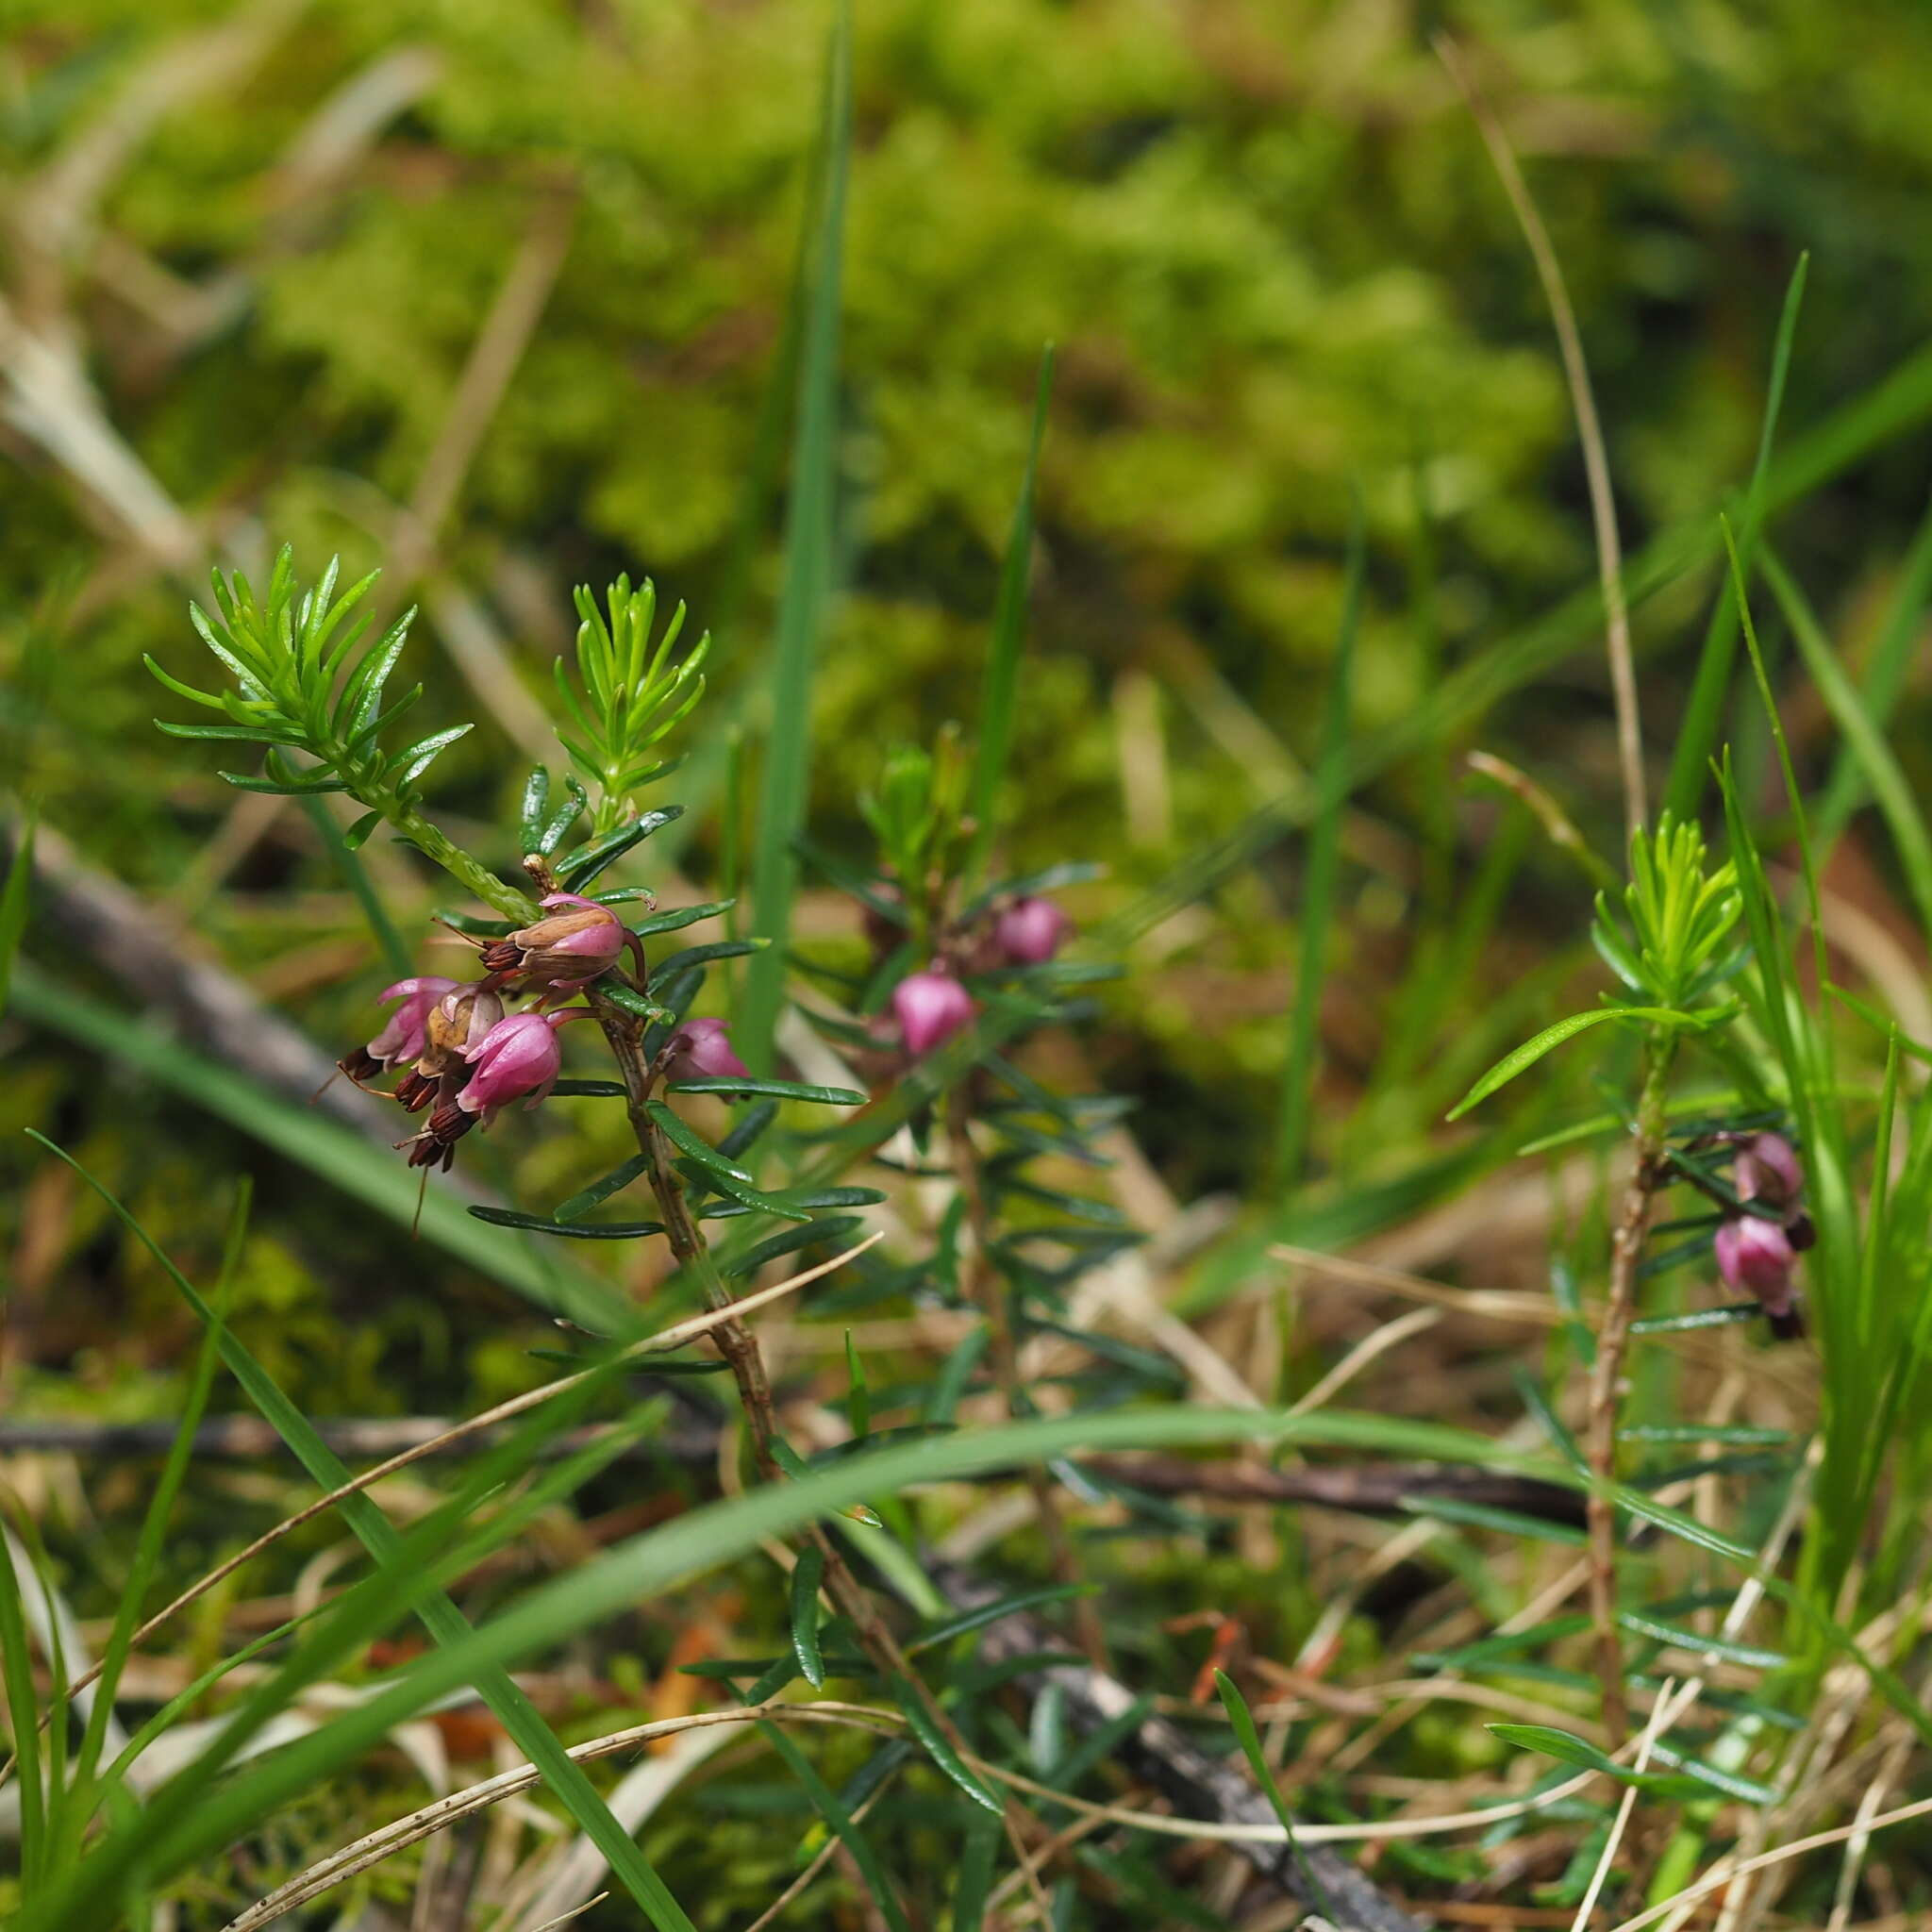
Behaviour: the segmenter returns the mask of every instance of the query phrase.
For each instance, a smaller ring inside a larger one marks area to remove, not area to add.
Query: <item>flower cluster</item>
[[[1774,1132],[1759,1132],[1736,1137],[1731,1186],[1739,1205],[1723,1215],[1713,1238],[1719,1274],[1730,1289],[1754,1295],[1764,1308],[1774,1333],[1781,1339],[1796,1339],[1805,1333],[1794,1279],[1797,1256],[1813,1243],[1812,1224],[1801,1203],[1805,1174],[1791,1143]]]
[[[342,1058],[339,1067],[358,1084],[366,1087],[386,1071],[408,1063],[391,1092],[412,1114],[427,1111],[425,1127],[407,1141],[411,1167],[451,1166],[457,1141],[480,1120],[486,1126],[503,1106],[521,1096],[532,1107],[547,1094],[561,1070],[555,1029],[573,1019],[589,1017],[588,1011],[505,1013],[501,974],[465,983],[433,976],[404,979],[384,990],[381,999],[401,1002],[376,1038]]]
[[[541,901],[545,917],[478,947],[485,976],[467,982],[433,975],[407,978],[386,988],[379,997],[396,1007],[378,1035],[340,1060],[341,1071],[364,1088],[394,1069],[405,1068],[391,1092],[409,1114],[427,1113],[423,1130],[399,1144],[409,1149],[409,1166],[450,1168],[458,1141],[478,1123],[487,1127],[504,1107],[520,1098],[531,1108],[549,1094],[561,1072],[558,1028],[591,1015],[588,1008],[561,1006],[612,968],[633,937],[610,908],[576,894],[556,891]],[[714,1076],[745,1074],[720,1020],[695,1020],[679,1028],[666,1047],[666,1061],[679,1060],[691,1073]],[[534,993],[526,1009],[508,1013],[505,1000]]]
[[[1070,918],[1052,901],[1033,895],[1011,899],[981,930],[964,933],[923,969],[902,978],[892,990],[891,1003],[905,1052],[911,1058],[923,1058],[971,1024],[978,1008],[959,974],[1041,965],[1052,959],[1073,929]]]

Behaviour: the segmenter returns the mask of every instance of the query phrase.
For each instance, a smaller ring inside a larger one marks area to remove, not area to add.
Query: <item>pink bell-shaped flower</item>
[[[448,1104],[463,1082],[465,1050],[472,1041],[479,1041],[504,1018],[504,1006],[492,978],[460,984],[438,1000],[425,1018],[420,1052],[410,1072],[398,1080],[393,1096],[409,1111],[418,1112],[433,1099]]]
[[[975,1015],[975,1005],[963,985],[954,975],[936,967],[908,975],[892,990],[891,1002],[907,1051],[916,1057],[924,1056],[972,1024]]]
[[[1053,958],[1073,928],[1073,923],[1054,901],[1039,897],[1023,897],[1010,904],[997,916],[993,930],[994,942],[1008,963],[1018,966],[1043,964]]]
[[[1778,1336],[1792,1337],[1804,1333],[1793,1280],[1797,1251],[1782,1224],[1748,1213],[1725,1218],[1715,1234],[1714,1244],[1721,1277],[1731,1289],[1749,1292],[1759,1301]]]
[[[457,1106],[465,1112],[483,1116],[486,1124],[500,1108],[520,1097],[529,1108],[545,1097],[560,1074],[561,1057],[556,1030],[572,1020],[591,1017],[585,1008],[555,1012],[522,1012],[500,1020],[480,1041],[464,1048],[464,1056],[475,1071],[456,1099]]]
[[[721,1018],[706,1017],[687,1021],[671,1036],[666,1060],[675,1066],[680,1077],[717,1078],[750,1077],[750,1072],[730,1044],[728,1023]]]
[[[1735,1191],[1741,1200],[1760,1200],[1774,1207],[1785,1208],[1797,1199],[1804,1188],[1804,1172],[1796,1152],[1784,1138],[1773,1132],[1759,1132],[1740,1143],[1733,1170]]]
[[[459,983],[452,978],[429,975],[401,979],[384,990],[378,997],[382,1002],[400,1002],[377,1035],[362,1047],[356,1049],[337,1062],[343,1073],[358,1084],[365,1084],[392,1066],[419,1058],[425,1050],[425,1024],[440,999],[456,991]]]

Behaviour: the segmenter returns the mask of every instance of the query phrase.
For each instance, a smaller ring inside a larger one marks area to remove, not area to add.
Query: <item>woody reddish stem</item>
[[[646,1109],[655,1077],[643,1049],[643,1021],[602,998],[593,983],[587,993],[618,1066],[625,1089],[627,1111],[674,1256],[696,1276],[709,1309],[720,1309],[731,1301],[708,1245],[692,1216],[665,1136]],[[814,1524],[806,1533],[824,1557],[824,1585],[839,1609],[851,1618],[859,1643],[886,1682],[905,1685],[956,1749],[967,1749],[964,1738],[911,1666],[872,1597],[824,1524]],[[733,1376],[750,1429],[755,1463],[766,1482],[786,1479],[772,1447],[777,1435],[769,1378],[757,1338],[741,1319],[734,1317],[719,1324],[713,1335]],[[1008,1838],[1025,1867],[1028,1857],[1022,1826],[1030,1817],[1010,1796],[1004,1801]],[[1051,1924],[1050,1905],[1036,1876],[1030,1889],[1043,1926]]]
[[[1645,1046],[1643,1081],[1638,1107],[1634,1170],[1624,1196],[1612,1241],[1607,1295],[1590,1382],[1586,1453],[1595,1483],[1587,1500],[1586,1521],[1589,1564],[1589,1596],[1603,1689],[1603,1720],[1612,1750],[1626,1739],[1629,1724],[1616,1602],[1616,1507],[1607,1487],[1615,1481],[1622,1366],[1636,1308],[1638,1276],[1653,1200],[1664,1177],[1665,1100],[1673,1043],[1666,1038],[1651,1040]]]
[[[976,1152],[971,1138],[971,1104],[963,1088],[955,1088],[948,1108],[948,1142],[954,1175],[964,1199],[974,1243],[963,1266],[969,1292],[986,1317],[993,1372],[1009,1415],[1018,1420],[1025,1413],[1024,1382],[1006,1294],[989,1253],[991,1229]],[[1029,1466],[1026,1478],[1057,1579],[1065,1586],[1078,1585],[1080,1575],[1054,1485],[1043,1471]],[[1091,1597],[1074,1599],[1074,1626],[1082,1650],[1096,1670],[1110,1669],[1102,1624]]]

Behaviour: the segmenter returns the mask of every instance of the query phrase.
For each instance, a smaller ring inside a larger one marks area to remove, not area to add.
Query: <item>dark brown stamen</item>
[[[339,1071],[358,1087],[366,1087],[385,1071],[386,1063],[371,1055],[365,1046],[358,1046],[340,1058],[337,1063]]]
[[[439,1087],[437,1081],[412,1070],[401,1078],[393,1091],[393,1097],[410,1113],[419,1112],[434,1096]]]

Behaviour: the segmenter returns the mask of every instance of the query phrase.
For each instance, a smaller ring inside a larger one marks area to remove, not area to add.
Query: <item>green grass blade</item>
[[[35,1690],[32,1651],[19,1578],[10,1550],[0,1546],[0,1682],[4,1682],[16,1760],[14,1782],[19,1794],[20,1872],[25,1897],[32,1898],[46,1871],[46,1804],[39,1705]]]
[[[491,1664],[477,1674],[474,1686],[511,1738],[610,1863],[612,1873],[662,1932],[694,1932],[681,1907],[530,1702],[501,1667]],[[78,1162],[38,1133],[32,1137],[74,1168],[151,1253],[201,1320],[217,1330],[220,1354],[252,1401],[294,1453],[314,1482],[330,1491],[348,1483],[350,1473],[236,1336],[221,1325],[205,1301],[125,1208]],[[345,1521],[377,1563],[394,1561],[402,1551],[402,1541],[379,1508],[363,1493],[344,1498],[339,1507]],[[426,1594],[417,1607],[422,1621],[440,1646],[457,1646],[473,1629],[453,1600],[440,1591]]]
[[[891,1932],[911,1932],[904,1911],[873,1845],[840,1799],[823,1780],[798,1745],[775,1724],[762,1719],[758,1726],[850,1853],[854,1862]]]
[[[8,1010],[15,964],[25,931],[31,898],[35,822],[30,815],[20,824],[4,888],[0,888],[0,1017]]]
[[[1484,1726],[1501,1740],[1518,1748],[1539,1752],[1576,1768],[1593,1771],[1620,1784],[1664,1798],[1694,1798],[1700,1794],[1696,1783],[1687,1776],[1638,1772],[1620,1764],[1589,1740],[1558,1728],[1534,1724],[1494,1724]]]
[[[1342,607],[1315,779],[1316,804],[1307,846],[1295,991],[1283,1078],[1274,1168],[1277,1194],[1300,1184],[1307,1156],[1320,1052],[1320,1007],[1326,975],[1341,822],[1349,791],[1349,734],[1355,647],[1359,625],[1366,548],[1363,508],[1357,495],[1351,514]]]
[[[458,1643],[424,1655],[392,1685],[254,1767],[243,1786],[200,1792],[163,1842],[142,1845],[154,1873],[220,1853],[258,1819],[368,1748],[396,1724],[475,1678],[612,1616],[634,1614],[641,1604],[756,1550],[763,1538],[787,1535],[876,1494],[1041,1462],[1074,1450],[1196,1446],[1237,1441],[1329,1447],[1406,1458],[1474,1462],[1582,1489],[1587,1482],[1565,1463],[1514,1454],[1477,1433],[1381,1415],[1217,1410],[1176,1407],[1154,1411],[1078,1413],[894,1444],[688,1513],[618,1545],[532,1592]],[[1635,1491],[1617,1488],[1614,1499],[1626,1513],[1747,1572],[1772,1595],[1794,1607],[1832,1652],[1849,1657],[1923,1738],[1932,1742],[1932,1720],[1893,1670],[1864,1653],[1845,1628],[1757,1562],[1752,1551]],[[94,1921],[71,1909],[79,1893],[68,1893],[25,1920],[20,1932],[47,1932]],[[112,1839],[101,1847],[94,1887],[126,1851]]]
[[[957,1864],[957,1876],[952,1897],[951,1932],[981,1932],[992,1882],[994,1863],[1003,1836],[1000,1822],[975,1811],[965,1831]]]
[[[1694,1027],[1697,1023],[1690,1016],[1668,1008],[1606,1007],[1572,1015],[1551,1024],[1492,1066],[1445,1117],[1452,1121],[1461,1117],[1558,1046],[1578,1034],[1604,1022],[1617,1020],[1667,1026]]]
[[[811,747],[811,702],[816,655],[830,598],[834,572],[838,364],[844,215],[850,139],[850,20],[841,0],[828,49],[823,140],[824,183],[817,248],[800,359],[797,425],[786,523],[783,578],[776,621],[765,765],[751,863],[752,933],[774,942],[749,960],[733,1038],[740,1053],[755,1073],[772,1072],[774,1036],[784,995],[785,946],[798,874],[794,842],[806,817]]]
[[[330,1608],[330,1599],[325,1598],[299,1615],[257,1637],[238,1650],[220,1658],[154,1713],[132,1736],[114,1762],[103,1773],[103,1783],[110,1786],[122,1779],[141,1756],[162,1735],[197,1705],[205,1694],[238,1667],[252,1660]]]
[[[1731,598],[1722,591],[1715,600],[1691,691],[1687,702],[1668,780],[1664,808],[1682,820],[1694,818],[1706,781],[1729,689],[1738,634],[1736,614]],[[1762,521],[1774,434],[1783,401],[1795,329],[1808,269],[1808,252],[1801,254],[1787,290],[1775,339],[1758,449],[1744,506],[1742,553],[1748,560]]]
[[[975,824],[962,876],[968,891],[982,874],[996,834],[999,791],[1010,751],[1025,627],[1028,583],[1033,548],[1033,523],[1038,468],[1052,383],[1054,352],[1050,344],[1042,354],[1027,456],[1002,567],[994,621],[982,690],[976,751],[969,793],[969,809]]]
[[[96,1860],[80,1870],[42,1915],[43,1923],[65,1932],[71,1924],[96,1922],[81,1908],[125,1888],[130,1877],[153,1882],[155,1873],[172,1869],[155,1851],[184,1818],[194,1816],[220,1773],[237,1768],[244,1752],[258,1757],[260,1731],[308,1687],[328,1677],[411,1612],[427,1593],[520,1535],[534,1516],[584,1481],[632,1431],[628,1423],[527,1486],[508,1507],[498,1509],[481,1529],[461,1533],[472,1513],[527,1465],[547,1434],[581,1415],[584,1403],[575,1391],[565,1397],[557,1424],[535,1411],[467,1473],[456,1491],[399,1539],[394,1555],[322,1612],[312,1631],[288,1658],[228,1713],[216,1738],[153,1796],[144,1810]]]
[[[87,1795],[98,1766],[116,1691],[153,1575],[158,1566],[172,1512],[192,1457],[194,1436],[209,1398],[234,1279],[240,1263],[253,1190],[245,1176],[237,1191],[210,1319],[205,1324],[176,1431],[142,1523],[132,1565],[120,1597],[75,1764],[75,1784],[82,1801],[75,1806],[70,1827],[70,1848],[77,1852],[79,1836],[92,1808]]]
[[[1882,729],[1890,719],[1909,669],[1926,603],[1932,596],[1932,504],[1928,504],[1907,552],[1887,620],[1874,647],[1863,681],[1863,703],[1875,727]],[[1836,840],[1860,801],[1863,786],[1857,755],[1853,745],[1841,745],[1816,817],[1822,853]]]
[[[1825,952],[1819,885],[1803,797],[1751,613],[1740,555],[1727,520],[1720,518],[1733,589],[1757,686],[1771,731],[1794,822],[1812,928],[1817,982],[1822,988],[1830,978]]]
[[[1844,737],[1846,753],[1854,758],[1890,829],[1917,911],[1922,936],[1932,937],[1932,842],[1909,783],[1833,650],[1802,591],[1768,542],[1760,549],[1759,569],[1776,599],[1811,678]]]
[[[1282,1794],[1264,1754],[1253,1718],[1241,1692],[1225,1672],[1216,1669],[1215,1679],[1218,1692],[1255,1778],[1269,1801],[1287,1836],[1290,1850],[1310,1899],[1331,1920],[1337,1916],[1333,1905],[1302,1851],[1291,1813]]]

